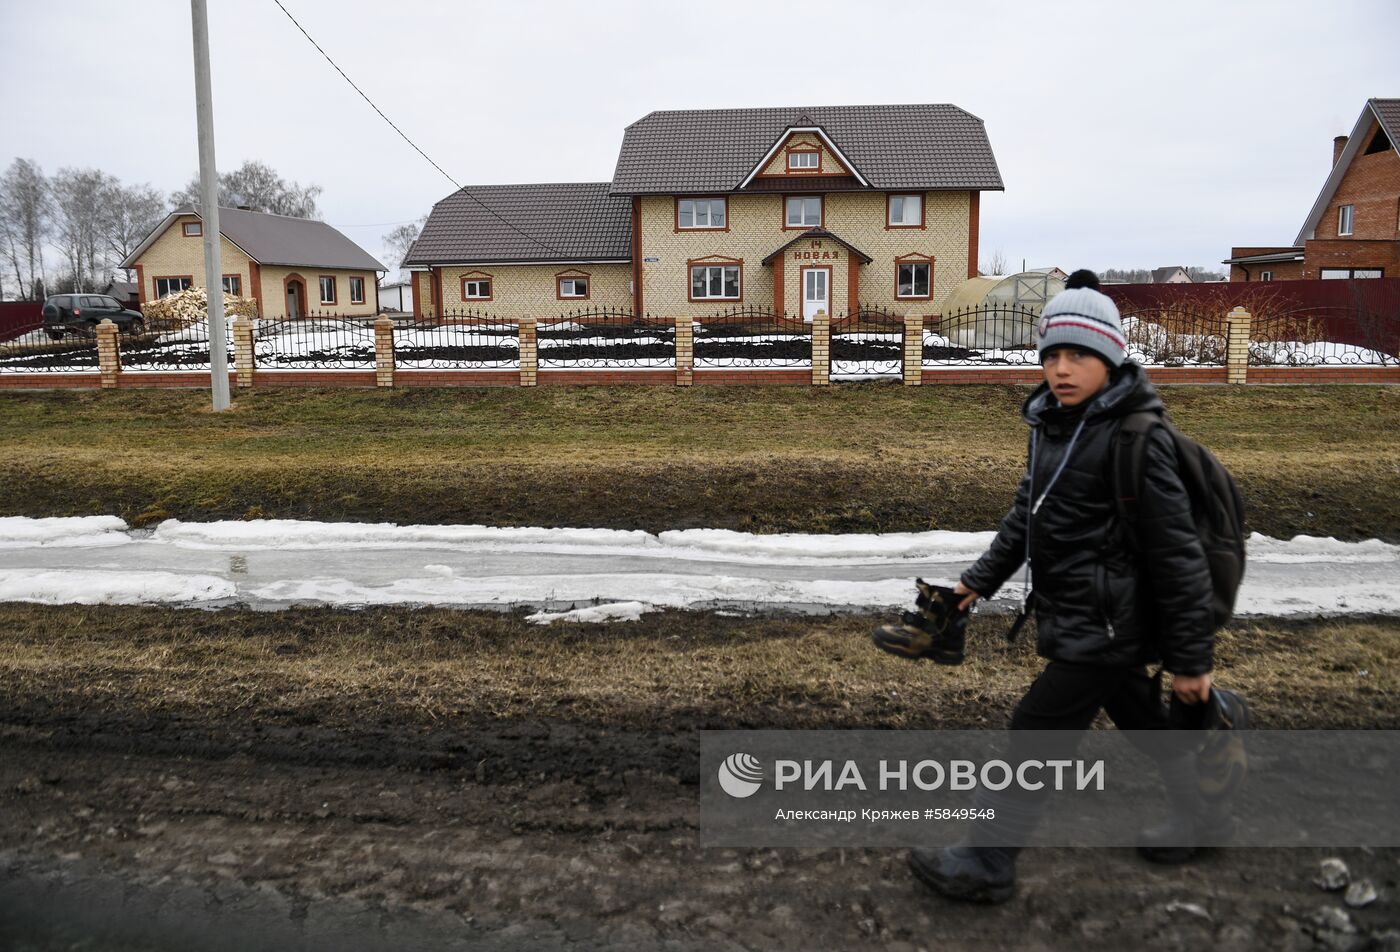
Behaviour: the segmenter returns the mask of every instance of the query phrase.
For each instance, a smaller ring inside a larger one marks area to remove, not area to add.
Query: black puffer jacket
[[[1112,486],[1112,450],[1120,418],[1134,411],[1164,412],[1161,400],[1139,364],[1128,361],[1112,373],[1108,387],[1075,408],[1062,407],[1043,383],[1024,402],[1023,417],[1032,429],[1033,453],[1013,504],[986,554],[962,575],[962,583],[985,598],[994,594],[1025,561],[1028,513],[1062,463],[1077,425],[1084,421],[1066,464],[1031,521],[1030,554],[1038,654],[1054,660],[1107,665],[1141,665],[1161,659],[1169,672],[1192,676],[1212,670],[1213,632],[1209,568],[1190,513],[1189,500],[1177,470],[1175,447],[1163,427],[1154,428],[1149,441],[1138,515],[1138,558],[1134,559],[1121,532]]]

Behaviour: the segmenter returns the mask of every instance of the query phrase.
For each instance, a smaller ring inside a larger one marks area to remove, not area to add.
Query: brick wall
[[[450,310],[470,309],[509,319],[531,316],[541,319],[583,308],[628,308],[632,305],[631,286],[632,269],[630,264],[553,264],[543,265],[444,267],[440,273],[445,307]],[[589,280],[589,296],[587,300],[558,300],[555,281],[560,276],[586,276]],[[491,279],[492,300],[463,300],[462,287],[463,277]]]
[[[1357,240],[1400,241],[1400,156],[1393,144],[1391,149],[1370,155],[1356,154],[1317,226],[1314,237],[1318,239],[1338,239],[1339,210],[1342,205],[1354,205],[1353,238]],[[1373,120],[1361,138],[1360,149],[1363,153],[1379,127]]]

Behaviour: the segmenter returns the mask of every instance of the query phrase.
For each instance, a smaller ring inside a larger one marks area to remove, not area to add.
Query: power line
[[[530,234],[505,218],[461,185],[400,129],[354,82],[310,35],[279,0],[272,0],[305,37],[345,80],[396,133],[463,194],[474,201],[490,214],[508,227],[541,247],[562,257],[568,257],[565,253]]]

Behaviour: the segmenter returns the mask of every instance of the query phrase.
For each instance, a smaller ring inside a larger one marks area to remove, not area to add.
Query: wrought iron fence
[[[519,328],[517,323],[501,320],[480,310],[448,310],[442,317],[424,316],[395,322],[394,333],[395,366],[401,369],[511,369],[519,367]]]
[[[830,326],[830,379],[861,379],[903,376],[904,318],[879,309],[863,306],[854,313],[842,313],[833,319]]]
[[[1248,360],[1249,366],[1312,366],[1335,365],[1391,366],[1400,365],[1400,313],[1382,313],[1363,306],[1341,307],[1334,306],[1268,310],[1252,316]]]
[[[1039,318],[1038,311],[1012,303],[985,304],[953,310],[926,320],[923,334],[922,357],[924,366],[1039,366],[1035,343],[1035,325]]]
[[[1142,365],[1172,367],[1195,366],[1219,367],[1225,365],[1227,354],[1227,325],[1224,313],[1217,308],[1197,306],[1189,302],[1163,306],[1140,308],[1122,313],[1122,325],[1127,344],[1127,357]]]
[[[210,371],[209,320],[205,317],[191,319],[179,318],[149,318],[145,333],[121,342],[120,360],[123,371],[164,371],[179,370]],[[233,368],[233,317],[227,317],[225,323],[228,367]]]
[[[374,317],[352,317],[314,312],[305,317],[254,321],[254,365],[260,369],[373,369],[375,365]]]
[[[694,326],[693,360],[695,368],[754,368],[761,369],[810,367],[812,363],[811,325],[806,321],[760,307],[737,307],[696,319]]]
[[[572,311],[550,319],[540,319],[537,323],[537,357],[539,369],[662,369],[675,367],[675,326],[672,320],[636,314],[629,308],[598,307]]]
[[[14,328],[14,336],[0,345],[0,373],[17,372],[97,372],[99,365],[95,335],[61,334],[60,338],[53,338],[51,329],[45,329],[40,321]]]

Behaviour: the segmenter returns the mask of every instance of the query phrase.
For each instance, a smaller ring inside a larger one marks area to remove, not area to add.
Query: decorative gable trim
[[[785,146],[794,135],[804,133],[815,135],[840,163],[864,186],[869,188],[870,184],[825,133],[819,126],[797,126],[790,127],[783,132],[764,156],[751,170],[739,185],[739,190],[747,187]]]

